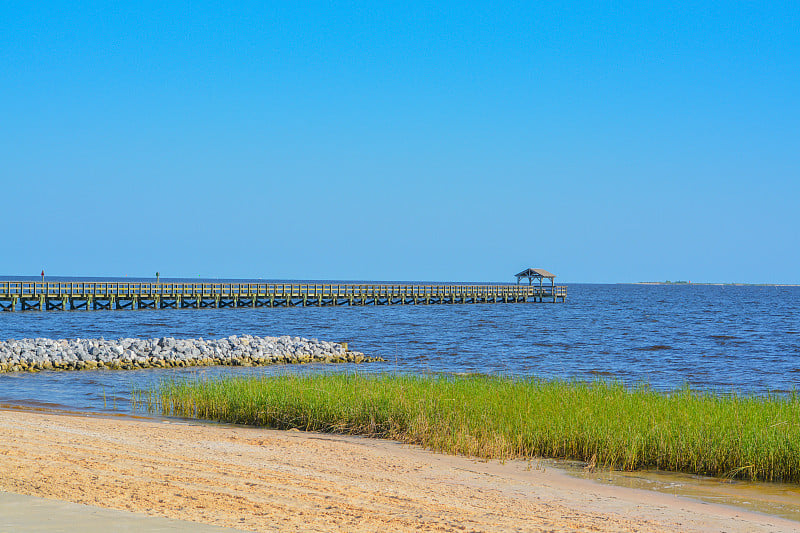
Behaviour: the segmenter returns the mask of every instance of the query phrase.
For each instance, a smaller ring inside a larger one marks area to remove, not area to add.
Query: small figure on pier
[[[158,284],[160,281],[160,274],[157,270],[156,275],[156,283]]]
[[[45,274],[43,269],[41,272],[41,281],[44,282],[44,280]]]

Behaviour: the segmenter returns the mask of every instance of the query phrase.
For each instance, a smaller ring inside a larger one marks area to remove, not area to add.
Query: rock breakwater
[[[257,366],[269,364],[327,362],[333,363],[346,362],[356,363],[378,361],[382,359],[369,357],[361,353],[348,350],[347,344],[286,336],[277,337],[235,336],[225,338],[208,340],[201,339],[178,339],[170,337],[145,339],[133,338],[121,338],[116,340],[94,339],[50,339],[42,338],[0,341],[0,372],[55,370],[122,369],[135,369],[222,365],[235,366]]]

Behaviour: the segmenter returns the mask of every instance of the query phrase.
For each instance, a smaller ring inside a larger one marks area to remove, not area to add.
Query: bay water
[[[566,303],[423,305],[213,309],[17,312],[0,313],[0,339],[40,338],[103,338],[138,337],[215,338],[247,334],[263,336],[287,335],[348,342],[351,349],[384,358],[386,362],[357,365],[286,365],[253,368],[221,367],[108,371],[17,373],[0,374],[0,403],[85,411],[129,411],[131,390],[145,387],[164,378],[300,372],[349,372],[475,373],[569,379],[615,379],[630,385],[645,383],[658,390],[671,390],[687,384],[697,390],[754,394],[787,393],[800,385],[800,286],[780,286],[605,284],[570,284]]]

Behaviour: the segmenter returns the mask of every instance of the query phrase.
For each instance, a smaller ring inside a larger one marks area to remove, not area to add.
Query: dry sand
[[[7,491],[252,531],[723,531],[799,531],[800,523],[658,493],[603,485],[569,476],[559,470],[522,461],[488,462],[436,454],[412,446],[364,438],[127,418],[104,418],[10,410],[0,411],[0,489]]]

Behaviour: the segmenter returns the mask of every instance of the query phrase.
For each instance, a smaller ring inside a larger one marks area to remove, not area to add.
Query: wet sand
[[[13,410],[0,411],[0,490],[251,531],[694,531],[800,531],[800,523],[660,493],[606,485],[572,477],[559,470],[524,461],[490,462],[436,454],[411,446],[379,440],[308,433],[127,418],[104,418]]]

